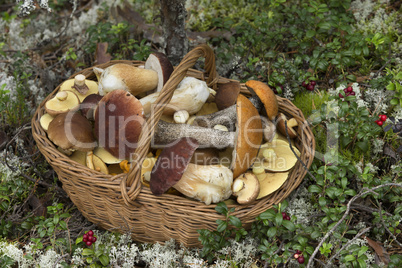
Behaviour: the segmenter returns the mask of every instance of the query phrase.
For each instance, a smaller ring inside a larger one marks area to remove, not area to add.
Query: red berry
[[[310,84],[306,87],[307,90],[312,91],[314,90],[314,86]]]
[[[298,260],[299,264],[303,264],[305,261],[304,257],[303,256],[299,256],[297,260]]]
[[[349,92],[353,92],[353,88],[350,86],[346,88],[346,91]]]
[[[383,125],[383,121],[379,120],[374,121],[376,122],[378,126],[382,126]]]
[[[96,237],[92,237],[92,243],[96,242],[97,238]]]
[[[88,237],[89,236],[93,236],[93,234],[94,234],[92,230],[91,230],[87,232]]]
[[[303,81],[302,84],[303,87],[307,87],[308,84],[305,83],[305,81]]]
[[[387,116],[385,115],[380,115],[379,117],[381,121],[385,122],[387,118]]]
[[[91,241],[87,241],[86,244],[87,246],[91,246],[92,244],[92,242]]]
[[[356,93],[353,91],[349,93],[351,94],[349,95],[355,96]]]
[[[300,250],[296,250],[296,254],[299,254],[299,256],[302,252]]]
[[[83,239],[87,239],[89,237],[87,236],[89,235],[85,234],[83,235]]]
[[[346,87],[343,91],[346,93],[348,93],[348,91]]]
[[[316,85],[316,81],[311,81],[310,84],[314,86]]]
[[[346,95],[347,96],[351,95],[351,92],[347,92]]]
[[[344,96],[340,93],[339,92],[339,97],[342,98],[344,98]]]
[[[83,238],[83,242],[87,242],[89,240],[87,238]]]
[[[295,253],[294,256],[295,259],[298,259],[299,258],[299,254]]]
[[[287,215],[285,218],[285,220],[290,220],[291,219],[290,216]]]

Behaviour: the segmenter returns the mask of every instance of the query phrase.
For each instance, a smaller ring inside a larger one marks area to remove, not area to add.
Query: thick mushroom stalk
[[[260,190],[260,185],[257,176],[252,173],[245,173],[235,179],[232,186],[233,195],[238,197],[237,198],[237,202],[240,204],[248,204],[255,200],[259,194]]]

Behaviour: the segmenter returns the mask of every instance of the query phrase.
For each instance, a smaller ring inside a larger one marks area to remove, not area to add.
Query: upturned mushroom
[[[99,144],[99,146],[105,149],[118,159],[130,159],[131,155],[137,147],[137,143],[141,133],[144,121],[144,115],[142,106],[138,99],[130,93],[122,89],[118,89],[108,93],[99,102],[95,110],[94,117],[94,132]]]
[[[254,164],[255,167],[261,167],[268,171],[275,172],[282,172],[289,171],[297,163],[297,159],[287,143],[281,140],[277,140],[276,142],[272,143],[266,143],[261,145],[258,155],[258,157]],[[298,155],[301,155],[297,148],[293,148]]]
[[[283,113],[280,113],[277,118],[277,128],[281,134],[287,137],[287,132],[291,139],[293,139],[297,137],[297,133],[294,128],[298,126],[298,123],[296,119],[294,118],[290,118],[289,121]],[[285,122],[286,120],[286,124],[285,126]],[[286,133],[286,129],[287,127],[287,131]]]
[[[188,138],[182,138],[172,145],[164,149],[159,156],[151,173],[150,182],[150,188],[153,194],[157,195],[161,195],[167,191],[171,186],[186,196],[203,202],[207,205],[220,202],[229,198],[232,193],[231,188],[233,180],[233,174],[229,168],[219,165],[208,165],[210,166],[197,165],[189,163],[192,156],[198,145],[195,139]]]
[[[76,150],[86,151],[91,151],[95,148],[97,144],[92,130],[92,126],[90,122],[78,112],[71,112],[57,115],[49,124],[47,133],[49,138],[54,144],[58,146],[63,150],[72,152]]]
[[[45,114],[41,116],[40,120],[40,124],[42,128],[46,131],[48,130],[48,127],[50,123],[54,118],[54,117],[47,113],[45,113]]]
[[[160,92],[162,89],[164,85],[168,80],[170,76],[174,69],[173,66],[166,55],[162,53],[158,52],[152,52],[146,60],[144,65],[145,69],[150,69],[156,71],[158,75],[158,84],[156,90],[156,92]]]
[[[231,81],[231,82],[220,84],[215,96],[215,102],[219,111],[227,108],[235,104],[237,99],[237,97],[240,93],[240,88],[241,90],[240,84],[239,82]]]
[[[76,75],[73,79],[69,79],[62,83],[60,87],[60,91],[71,91],[75,93],[81,102],[89,95],[92,94],[97,94],[98,92],[98,84],[94,81],[87,79],[84,75],[80,74]]]
[[[176,111],[183,110],[187,111],[190,115],[195,113],[199,111],[208,98],[210,94],[210,90],[205,82],[195,78],[191,77],[185,77],[179,84],[174,92],[172,98],[165,108],[163,114],[173,115]],[[145,116],[149,116],[152,112],[152,106],[156,100],[159,96],[160,92],[156,92],[139,99],[143,107]]]
[[[285,182],[288,178],[289,174],[289,172],[279,172],[275,173],[269,172],[266,173],[264,172],[256,175],[259,181],[260,189],[259,193],[256,199],[260,199],[274,192],[280,188]]]
[[[78,110],[80,105],[80,101],[76,94],[71,91],[60,91],[52,98],[45,103],[45,108],[46,112],[52,116],[56,116],[56,115],[64,113],[68,113],[70,111],[76,111]]]
[[[260,190],[260,185],[257,176],[252,173],[244,173],[235,179],[233,183],[232,188],[233,195],[237,197],[237,202],[240,204],[248,204],[252,202],[256,199],[259,194]]]
[[[96,67],[93,69],[98,79],[99,84],[98,88],[99,90],[99,94],[103,96],[110,92],[118,89],[122,89],[129,92],[135,96],[141,93],[146,92],[152,90],[156,88],[158,84],[158,74],[156,71],[149,69],[141,68],[128,64],[122,63],[118,63],[103,69]]]

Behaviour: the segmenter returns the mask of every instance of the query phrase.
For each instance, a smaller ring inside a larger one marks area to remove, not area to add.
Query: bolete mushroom
[[[89,168],[105,174],[109,174],[109,171],[107,165],[97,156],[93,154],[93,151],[90,151],[86,153],[86,166]]]
[[[151,173],[150,184],[151,192],[156,195],[161,195],[167,191],[170,187],[174,187],[178,191],[187,196],[203,202],[207,205],[228,199],[232,193],[231,188],[233,180],[233,174],[229,168],[219,165],[208,165],[210,166],[197,165],[189,163],[192,156],[198,145],[196,140],[189,138],[181,138],[171,145],[165,148],[159,156]]]
[[[284,172],[290,170],[296,164],[297,160],[296,156],[294,154],[287,143],[279,140],[278,143],[274,143],[275,145],[268,143],[262,144],[259,151],[258,156],[258,160],[255,161],[254,166],[257,167],[261,167],[268,171],[275,172]],[[298,155],[301,155],[297,148],[293,148]]]
[[[94,131],[100,147],[105,149],[118,159],[130,159],[131,155],[137,147],[137,143],[141,132],[144,121],[142,105],[137,98],[130,93],[122,89],[118,89],[110,92],[103,97],[99,102],[94,114]]]
[[[210,91],[207,85],[204,81],[197,79],[193,77],[185,77],[179,84],[176,89],[170,101],[166,106],[163,113],[166,114],[171,115],[175,112],[181,110],[186,110],[190,115],[195,113],[199,111],[210,95]],[[149,116],[152,112],[152,106],[156,100],[159,96],[160,92],[156,92],[139,99],[143,107],[145,116]]]
[[[89,95],[92,94],[97,94],[98,92],[98,86],[97,82],[87,79],[84,75],[80,74],[77,74],[73,79],[69,79],[62,83],[60,87],[60,91],[71,91],[75,93],[81,102]]]
[[[162,89],[164,85],[168,80],[170,76],[174,69],[173,66],[166,55],[162,53],[158,52],[152,52],[146,60],[144,65],[145,69],[150,69],[156,71],[158,75],[158,82],[156,90],[156,92],[160,92]]]
[[[294,118],[290,118],[289,121],[283,113],[280,113],[277,118],[277,128],[281,134],[287,137],[286,128],[286,127],[287,124],[287,131],[290,138],[293,139],[297,137],[297,133],[294,128],[298,126],[298,123],[296,119]],[[286,120],[286,126],[285,124],[285,123]]]
[[[245,83],[245,85],[250,91],[255,93],[259,98],[264,105],[266,113],[268,118],[273,121],[277,115],[279,107],[275,93],[272,91],[268,85],[260,81],[254,80],[250,80]]]
[[[288,178],[289,174],[289,172],[279,172],[275,173],[267,172],[268,173],[263,172],[263,173],[256,175],[259,181],[260,189],[260,191],[257,197],[257,200],[262,198],[274,192],[280,188],[285,182]]]
[[[45,113],[45,114],[41,116],[40,120],[40,124],[42,128],[46,131],[48,130],[48,127],[50,123],[54,118],[54,117],[47,113]]]
[[[56,95],[45,103],[45,108],[46,112],[52,116],[55,116],[59,114],[66,113],[70,111],[76,111],[79,109],[80,101],[76,94],[71,91],[59,91]]]
[[[237,202],[240,204],[248,204],[252,202],[256,199],[259,194],[260,190],[260,185],[257,176],[252,173],[247,172],[241,175],[234,180],[232,187],[232,191],[234,196],[237,196]]]
[[[102,96],[98,94],[90,94],[82,101],[80,105],[80,109],[82,113],[87,119],[92,120],[94,119],[94,111],[97,106],[99,102],[102,98]]]
[[[69,151],[81,150],[86,152],[91,151],[95,148],[97,144],[94,136],[91,123],[84,117],[80,113],[76,112],[66,113],[57,115],[49,124],[47,133],[49,138],[55,145],[59,146],[62,150]]]
[[[221,84],[219,84],[219,86],[215,96],[215,102],[219,111],[227,108],[235,104],[237,99],[237,97],[240,93],[240,83],[235,81],[232,81],[227,83]]]
[[[94,149],[93,153],[98,157],[104,162],[107,164],[117,164],[121,162],[123,160],[118,158],[117,158],[114,156],[109,152],[102,147],[99,147],[99,146]]]
[[[122,89],[127,91],[135,96],[141,93],[146,92],[152,90],[156,88],[158,84],[158,74],[156,71],[149,69],[141,68],[128,64],[122,63],[118,63],[103,69],[94,66],[94,72],[98,78],[99,86],[98,85],[99,94],[103,96],[110,92],[118,89]]]

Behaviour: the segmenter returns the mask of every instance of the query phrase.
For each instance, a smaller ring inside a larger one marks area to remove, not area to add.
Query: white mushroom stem
[[[198,112],[201,108],[208,98],[210,94],[210,90],[205,82],[195,78],[191,77],[185,77],[180,83],[174,93],[170,101],[164,109],[164,114],[174,114],[174,112],[181,110],[186,110],[190,114],[194,114]],[[152,107],[156,100],[159,96],[160,92],[157,92],[144,97],[139,100],[143,107],[145,116],[151,115],[152,111],[155,107]]]
[[[73,86],[78,92],[82,94],[86,94],[88,92],[89,88],[85,83],[86,77],[84,75],[80,74],[78,75],[76,75],[74,79],[74,86]]]
[[[231,132],[214,129],[188,125],[189,124],[178,124],[170,123],[160,120],[158,123],[157,128],[154,134],[152,147],[155,148],[163,147],[166,145],[173,143],[180,138],[185,137],[192,138],[196,139],[201,147],[206,147],[221,148],[234,147],[236,138],[236,132]]]
[[[228,168],[221,165],[198,165],[190,163],[187,168],[182,177],[173,187],[174,188],[183,194],[187,196],[201,201],[208,205],[212,203],[217,203],[227,199],[232,195],[231,187],[233,180],[233,172]]]
[[[292,128],[298,126],[298,123],[296,119],[294,118],[290,118],[292,119],[287,120],[287,126],[288,128]]]
[[[240,204],[247,204],[253,201],[257,198],[258,195],[260,190],[260,185],[257,176],[252,173],[244,173],[235,179],[232,186],[233,194],[235,196],[237,196],[237,202]]]
[[[276,157],[277,159],[277,156],[274,150],[272,149],[264,149],[263,152],[264,161],[273,161]]]
[[[65,101],[67,99],[68,95],[69,94],[65,91],[61,91],[57,93],[56,96],[57,100],[61,101]]]
[[[185,110],[181,110],[176,112],[175,112],[173,116],[173,118],[176,124],[177,123],[182,124],[186,123],[189,118],[189,113]]]

